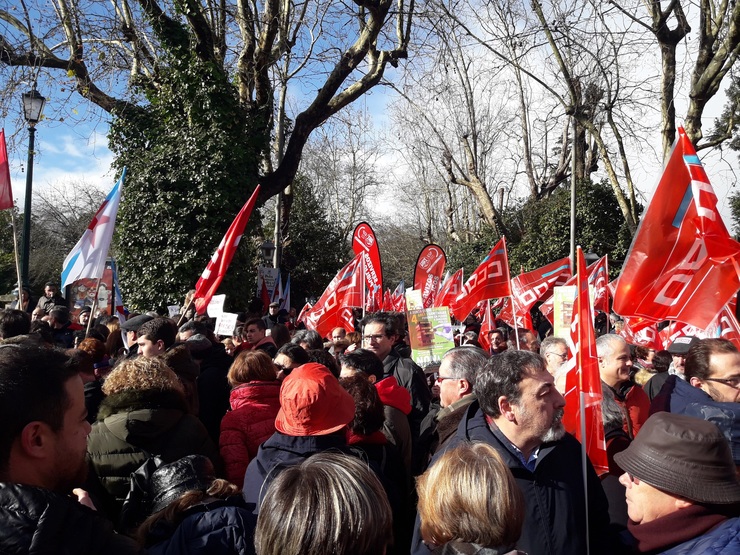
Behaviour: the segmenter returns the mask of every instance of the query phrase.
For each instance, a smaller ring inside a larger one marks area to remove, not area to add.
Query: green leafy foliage
[[[140,111],[116,114],[109,133],[110,146],[115,155],[118,169],[128,167],[115,238],[119,256],[120,279],[126,304],[140,310],[177,303],[193,287],[232,221],[257,184],[257,151],[268,143],[252,132],[249,115],[239,104],[237,92],[225,74],[213,64],[200,61],[193,55],[184,58],[181,51],[179,57],[171,56],[169,66],[159,71],[157,86],[141,89],[150,103]],[[246,307],[252,295],[257,263],[255,247],[246,238],[258,232],[259,218],[254,214],[218,293],[227,293],[227,309],[236,310]]]
[[[289,243],[284,247],[281,268],[284,280],[289,273],[291,277],[291,301],[293,306],[300,310],[307,298],[313,297],[318,298],[343,265],[352,258],[348,246],[342,236],[338,225],[330,220],[325,210],[312,193],[304,177],[299,175],[293,183],[293,200]]]
[[[740,240],[740,192],[736,191],[729,196],[729,204],[731,212],[732,220],[732,232],[736,240]]]

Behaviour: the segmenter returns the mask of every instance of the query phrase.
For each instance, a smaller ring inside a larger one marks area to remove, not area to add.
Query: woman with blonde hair
[[[514,548],[521,534],[524,517],[524,503],[522,494],[509,469],[492,446],[481,443],[461,443],[443,454],[417,481],[418,511],[421,523],[420,532],[425,543],[432,547],[434,555],[510,555],[522,553]]]
[[[102,389],[106,397],[102,402],[88,439],[88,452],[92,467],[105,494],[103,509],[111,520],[117,522],[124,501],[129,491],[131,473],[137,470],[150,457],[156,456],[169,463],[191,454],[200,454],[220,463],[218,452],[199,419],[188,412],[183,387],[175,373],[159,358],[139,357],[123,361],[107,376]]]
[[[277,379],[277,370],[270,357],[264,350],[242,351],[236,358],[230,367],[227,378],[232,388],[230,396],[230,411],[226,413],[221,422],[219,444],[220,453],[224,461],[227,479],[240,487],[243,486],[245,471],[250,461],[256,456],[259,445],[268,439],[275,431],[275,419],[280,407],[279,396],[281,383]]]

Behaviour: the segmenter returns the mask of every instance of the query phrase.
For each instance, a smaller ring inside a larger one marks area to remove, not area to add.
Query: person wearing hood
[[[317,453],[330,450],[348,453],[345,428],[353,420],[355,412],[355,401],[341,386],[338,381],[325,366],[317,363],[308,363],[294,369],[284,380],[280,390],[280,407],[275,422],[275,433],[260,446],[256,455],[250,462],[245,473],[243,491],[246,501],[255,504],[257,513],[269,484],[286,468],[300,463]]]
[[[241,488],[243,484],[245,471],[249,463],[256,455],[260,444],[270,438],[275,431],[275,419],[280,408],[279,397],[281,384],[276,377],[276,368],[269,356],[264,351],[247,351],[239,354],[229,370],[228,381],[232,387],[230,399],[231,410],[227,412],[222,421],[219,448],[224,461],[227,479]]]
[[[102,496],[100,509],[114,522],[118,522],[121,509],[129,490],[131,473],[138,469],[149,457],[158,456],[167,464],[190,454],[202,454],[220,463],[218,450],[198,418],[189,413],[182,385],[176,375],[159,357],[151,358],[141,356],[121,362],[110,374],[102,385],[106,397],[100,405],[97,420],[93,425],[87,442],[90,464],[99,483],[96,489]]]
[[[190,455],[163,466],[154,471],[149,482],[150,516],[137,528],[136,537],[149,555],[208,555],[216,553],[238,553],[244,555],[255,554],[253,539],[256,522],[256,517],[241,495],[238,487],[228,481],[216,478],[212,461],[201,455]]]
[[[407,389],[400,386],[394,376],[383,378],[384,371],[383,364],[373,352],[365,349],[357,349],[340,356],[341,372],[339,377],[344,378],[360,373],[375,387],[384,406],[384,420],[382,431],[386,438],[399,452],[409,475],[411,471],[411,451],[412,439],[408,420],[408,416],[411,411],[411,396]]]

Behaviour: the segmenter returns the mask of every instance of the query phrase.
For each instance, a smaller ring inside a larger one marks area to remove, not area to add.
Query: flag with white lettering
[[[450,307],[451,311],[456,319],[460,321],[464,320],[481,300],[511,296],[511,291],[508,260],[505,241],[503,236],[485,258],[464,285],[462,291],[456,298]]]
[[[717,198],[694,148],[683,129],[679,127],[677,140],[653,197],[638,228],[617,285],[614,297],[614,311],[621,315],[643,317],[645,327],[653,321],[676,320],[704,329],[711,323],[740,287],[740,244],[730,237],[717,208]]]

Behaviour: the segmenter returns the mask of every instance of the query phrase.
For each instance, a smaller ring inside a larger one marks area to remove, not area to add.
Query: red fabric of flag
[[[341,269],[326,289],[320,298],[303,319],[307,328],[317,331],[322,337],[326,337],[335,327],[346,327],[348,319],[351,323],[351,309],[348,317],[346,308],[353,307],[362,307],[362,300],[365,283],[363,253],[360,253]]]
[[[591,304],[585,259],[579,246],[577,250],[577,294],[574,306],[571,334],[573,348],[571,360],[575,363],[574,368],[568,371],[566,378],[566,404],[563,423],[567,431],[571,433],[585,446],[587,454],[597,474],[602,475],[608,473],[608,466],[601,409],[602,395]],[[585,427],[585,438],[582,431]]]
[[[616,288],[614,299],[614,311],[623,316],[638,316],[644,318],[646,327],[651,321],[676,320],[704,329],[710,324],[740,287],[740,244],[731,238],[717,209],[717,198],[692,144],[683,129],[679,128],[678,138],[657,188],[637,231]]]
[[[482,348],[488,352],[491,352],[491,345],[489,333],[496,328],[496,324],[493,318],[490,302],[486,301],[483,311],[481,324],[478,339],[478,341]]]
[[[462,291],[463,283],[463,270],[460,269],[442,284],[442,285],[434,300],[433,307],[441,307],[445,306],[449,307],[457,296]]]
[[[197,283],[194,299],[197,314],[204,314],[211,299],[218,289],[226,273],[238,246],[247,223],[255,205],[260,189],[258,184],[254,191],[232,223]],[[269,305],[269,294],[268,301],[265,306]]]
[[[13,208],[13,199],[8,158],[4,128],[0,132],[0,210],[9,209]]]
[[[720,314],[719,321],[720,337],[730,341],[734,344],[736,348],[740,349],[740,325],[736,318],[733,310],[730,310],[729,306],[726,306]]]
[[[552,292],[554,287],[565,284],[571,276],[570,259],[566,257],[511,279],[511,293],[515,300],[517,316],[527,315],[536,302]]]
[[[508,259],[506,250],[505,239],[502,237],[480,264],[463,286],[461,293],[456,297],[450,308],[453,315],[459,321],[464,320],[481,300],[510,296],[511,292]]]
[[[425,246],[421,251],[417,259],[414,275],[413,288],[422,292],[422,304],[424,308],[431,308],[440,285],[442,277],[444,273],[446,262],[446,256],[442,248],[436,245],[431,244]]]

